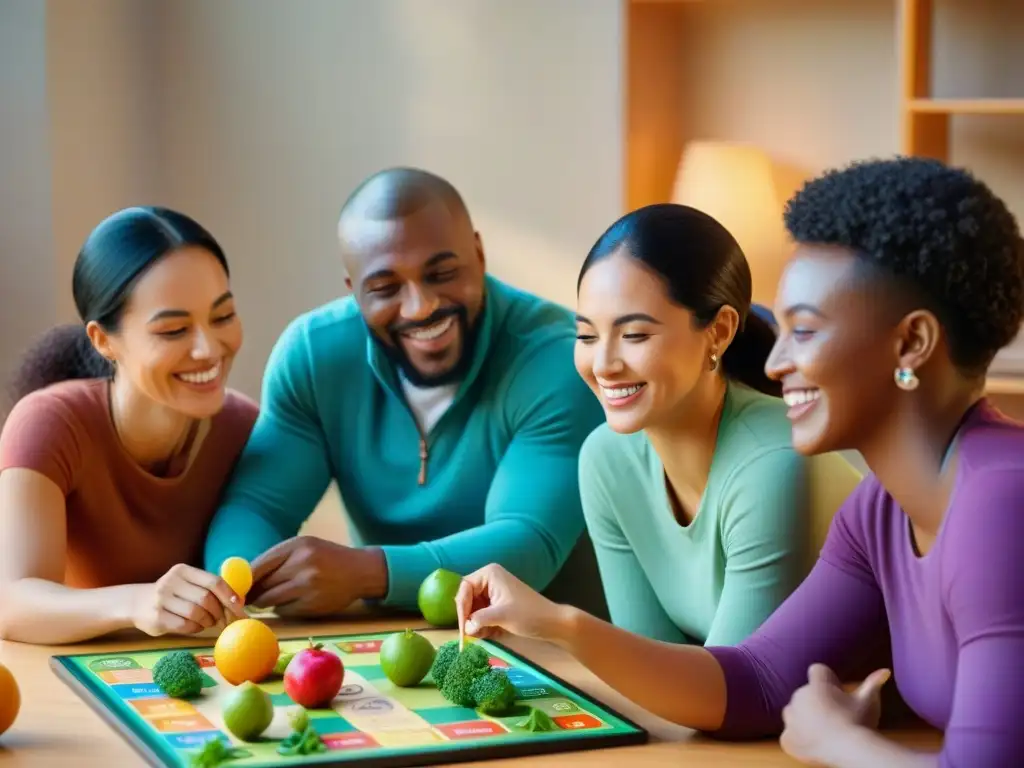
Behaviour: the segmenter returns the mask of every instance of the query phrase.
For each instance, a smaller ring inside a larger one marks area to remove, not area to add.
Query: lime
[[[224,724],[231,733],[243,741],[254,741],[268,728],[273,718],[274,711],[270,696],[258,686],[250,681],[246,681],[230,691],[224,699],[221,712]]]
[[[381,645],[379,653],[379,663],[383,672],[396,685],[402,687],[414,686],[421,682],[431,669],[435,656],[435,648],[426,638],[410,629],[403,632],[397,632],[388,636]]]
[[[434,626],[453,626],[457,624],[457,614],[455,600],[462,578],[456,573],[443,569],[438,569],[432,573],[421,583],[418,593],[418,606],[426,621]]]

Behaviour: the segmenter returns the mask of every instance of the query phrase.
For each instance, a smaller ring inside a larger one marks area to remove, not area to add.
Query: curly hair
[[[947,333],[952,362],[967,375],[983,375],[997,353],[1016,338],[1024,317],[1024,244],[1017,221],[1003,201],[969,172],[929,158],[905,157],[856,162],[843,169],[831,170],[806,184],[788,203],[784,215],[785,225],[796,242],[843,246],[885,274],[913,290],[914,298],[935,314]]]

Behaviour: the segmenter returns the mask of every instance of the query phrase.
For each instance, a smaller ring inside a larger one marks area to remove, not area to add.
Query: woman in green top
[[[779,386],[763,373],[776,336],[770,325],[751,311],[752,278],[737,241],[714,219],[685,205],[657,204],[628,213],[604,233],[587,256],[578,281],[576,367],[605,408],[606,420],[584,443],[579,459],[580,487],[587,526],[595,547],[613,623],[661,641],[733,646],[751,634],[798,585],[814,561],[821,538],[836,509],[861,478],[838,454],[810,459],[796,453]]]

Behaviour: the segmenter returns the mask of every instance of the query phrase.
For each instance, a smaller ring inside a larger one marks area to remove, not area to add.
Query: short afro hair
[[[967,375],[983,375],[997,353],[1017,337],[1024,315],[1024,245],[1017,222],[1005,203],[970,173],[928,158],[904,157],[894,159],[858,161],[843,169],[831,170],[806,184],[788,203],[784,214],[785,225],[796,242],[846,247],[880,271],[913,289],[916,297],[935,313],[947,333],[952,362]]]

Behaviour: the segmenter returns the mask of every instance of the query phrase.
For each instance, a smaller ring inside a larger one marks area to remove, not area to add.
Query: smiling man
[[[577,481],[577,459],[582,442],[603,418],[601,407],[574,370],[575,325],[570,311],[505,284],[486,272],[484,248],[460,194],[446,181],[421,169],[385,169],[364,182],[346,201],[337,226],[350,295],[304,314],[289,325],[273,351],[266,370],[261,414],[209,534],[205,565],[213,571],[231,554],[253,560],[255,581],[248,602],[291,616],[332,616],[361,599],[401,609],[415,609],[420,582],[438,567],[464,574],[497,561],[528,583],[559,600],[601,615],[607,612],[593,551],[585,532]],[[349,547],[297,533],[333,480],[339,488],[354,545]]]

